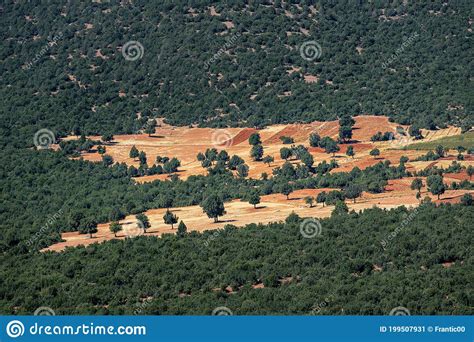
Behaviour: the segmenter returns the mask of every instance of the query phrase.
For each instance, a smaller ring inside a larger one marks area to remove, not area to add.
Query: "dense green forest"
[[[3,43],[0,52],[0,69],[2,88],[0,108],[0,135],[3,143],[30,144],[36,130],[47,127],[59,137],[79,128],[86,133],[133,132],[143,127],[137,115],[166,117],[168,122],[179,125],[195,123],[208,126],[259,126],[276,123],[333,119],[344,114],[365,114],[388,115],[400,123],[416,123],[425,127],[443,126],[448,123],[465,124],[473,119],[472,63],[471,22],[473,8],[468,1],[405,2],[401,1],[350,1],[284,2],[254,1],[249,3],[238,1],[219,2],[205,1],[144,1],[122,2],[117,1],[74,3],[59,1],[4,2],[1,7],[0,33]],[[307,41],[316,41],[322,49],[319,58],[308,60],[300,56],[300,47]],[[132,60],[124,58],[120,49],[129,41],[138,41],[144,49],[131,50]],[[317,82],[305,83],[304,75],[317,76]],[[211,5],[219,15],[211,15]]]
[[[289,216],[286,223],[275,223],[267,225],[250,225],[241,229],[229,226],[222,230],[188,234],[184,236],[166,235],[162,238],[150,237],[112,241],[99,245],[69,249],[62,253],[38,253],[1,260],[0,277],[0,312],[12,314],[30,314],[39,306],[49,306],[59,314],[210,314],[215,307],[226,306],[235,314],[388,314],[393,307],[404,306],[414,314],[428,315],[455,314],[473,314],[472,271],[473,256],[470,251],[473,238],[472,225],[474,214],[473,208],[457,205],[443,205],[437,208],[428,202],[413,212],[402,207],[388,211],[375,208],[359,213],[341,213],[321,221],[322,231],[320,236],[305,239],[300,232],[301,219],[294,215]],[[396,231],[384,248],[381,242]],[[256,284],[263,284],[264,288],[251,288]],[[454,263],[448,268],[442,263]]]

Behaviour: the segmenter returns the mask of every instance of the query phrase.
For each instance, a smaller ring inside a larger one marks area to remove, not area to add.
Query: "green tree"
[[[217,223],[220,216],[222,216],[226,213],[223,201],[222,200],[219,196],[215,194],[212,194],[208,196],[208,197],[204,199],[200,205],[202,207],[203,211],[209,218],[213,218],[215,223]]]
[[[336,142],[333,140],[331,139],[326,141],[324,148],[326,153],[330,154],[332,153],[333,158],[335,157],[335,153],[339,151],[340,149]]]
[[[423,182],[422,179],[418,178],[416,178],[412,181],[411,185],[411,189],[413,190],[417,190],[417,194],[420,194],[421,197],[421,190],[423,186]]]
[[[285,160],[288,160],[292,155],[292,150],[288,148],[284,147],[280,149],[280,157]]]
[[[97,152],[102,155],[106,153],[106,147],[101,145],[100,144],[97,148]]]
[[[174,224],[178,222],[178,217],[174,214],[168,209],[164,215],[163,218],[165,224],[170,224],[172,229],[174,228]]]
[[[117,233],[121,231],[122,231],[122,225],[117,222],[112,222],[109,226],[110,231],[115,234],[113,235],[116,237],[117,237]]]
[[[202,152],[199,152],[197,155],[197,160],[202,162],[203,161],[207,158],[206,157]]]
[[[465,193],[461,198],[461,204],[465,206],[472,206],[473,204],[473,196],[471,194]]]
[[[305,198],[305,203],[309,205],[310,209],[311,208],[313,207],[314,199],[312,196],[308,196],[306,197]]]
[[[348,146],[347,150],[346,151],[346,155],[350,157],[354,158],[355,153],[354,150],[353,146]]]
[[[187,227],[182,220],[181,222],[180,220],[179,226],[178,224],[177,235],[181,237],[182,237],[186,235],[187,231]]]
[[[472,178],[472,177],[474,174],[474,167],[471,165],[470,164],[467,168],[467,175],[468,175],[471,180]]]
[[[442,145],[438,145],[435,150],[436,154],[441,158],[444,157],[445,153],[444,147]]]
[[[139,224],[143,229],[145,234],[146,232],[146,230],[151,227],[148,216],[142,213],[136,215],[136,218],[139,223]]]
[[[156,120],[151,120],[151,121],[147,123],[145,130],[145,134],[146,132],[151,138],[151,135],[155,133],[155,131],[157,124]]]
[[[253,146],[251,149],[251,153],[250,154],[252,158],[256,161],[260,161],[262,158],[264,152],[263,147],[262,145],[258,144]]]
[[[232,170],[236,170],[239,165],[244,164],[244,160],[240,157],[236,155],[233,155],[230,159],[228,165],[229,169]]]
[[[107,142],[107,143],[113,140],[113,135],[109,133],[104,134],[101,138],[101,139],[103,142]]]
[[[353,202],[356,203],[356,198],[360,197],[362,193],[362,187],[356,184],[349,184],[344,190],[344,195],[346,198],[353,199]]]
[[[104,155],[106,154],[102,155],[102,159],[103,163],[105,166],[109,166],[113,164],[114,162],[113,158],[109,155]]]
[[[416,125],[411,125],[409,129],[409,135],[413,137],[418,140],[423,138],[420,128]]]
[[[264,157],[262,161],[270,167],[270,164],[274,162],[274,158],[271,156],[268,155]]]
[[[242,178],[244,178],[248,176],[249,168],[246,164],[241,164],[237,166],[237,175]]]
[[[135,159],[139,156],[139,152],[137,148],[134,146],[136,145],[132,146],[131,151],[130,149],[129,157]]]
[[[348,126],[340,126],[339,131],[339,137],[342,141],[346,142],[352,138],[352,127]]]
[[[327,197],[327,193],[324,191],[323,191],[319,193],[316,198],[316,202],[318,203],[322,203],[322,204],[324,208]]]
[[[280,188],[280,193],[284,195],[285,195],[287,200],[289,199],[289,195],[291,194],[293,190],[292,186],[288,183],[283,183]]]
[[[432,175],[427,178],[428,191],[429,190],[433,195],[437,195],[438,200],[440,199],[440,195],[444,194],[445,190],[445,186],[443,181],[443,177],[439,175]]]
[[[336,216],[343,215],[348,213],[349,209],[347,205],[344,201],[340,200],[336,201],[334,210],[332,211],[331,216]]]
[[[250,194],[249,199],[249,203],[253,205],[256,210],[256,205],[260,203],[260,195],[258,191],[259,190],[253,190]]]
[[[81,232],[79,233],[84,233],[89,234],[89,236],[92,240],[93,236],[93,234],[97,232],[97,223],[94,219],[88,218],[87,218],[83,220],[82,225],[82,226],[79,231]]]
[[[217,160],[226,163],[230,160],[230,158],[226,150],[222,150],[218,153]]]
[[[314,133],[311,133],[309,137],[309,143],[311,147],[318,147],[320,142],[321,138],[318,134]]]
[[[250,145],[256,146],[257,145],[261,145],[261,139],[259,133],[254,133],[250,135],[249,140],[248,140]]]
[[[144,151],[140,151],[138,157],[140,164],[141,165],[143,165],[147,163],[147,159],[146,154]]]
[[[281,140],[283,144],[290,144],[294,143],[294,139],[292,137],[286,136],[281,136],[280,139]]]
[[[314,164],[314,160],[312,155],[311,155],[308,151],[301,156],[301,160],[308,168],[312,168],[313,164]]]
[[[374,157],[376,160],[376,157],[380,155],[380,150],[377,148],[375,148],[370,151],[370,155]]]

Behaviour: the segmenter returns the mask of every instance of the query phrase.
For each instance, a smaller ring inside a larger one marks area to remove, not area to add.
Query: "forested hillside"
[[[471,224],[474,219],[474,211],[469,207],[447,205],[436,208],[431,204],[425,204],[415,212],[401,208],[389,211],[370,209],[361,214],[342,213],[321,221],[322,234],[313,238],[304,238],[300,232],[300,218],[290,216],[285,223],[277,223],[266,226],[252,225],[242,229],[229,228],[198,234],[194,233],[181,237],[173,235],[112,241],[104,244],[68,250],[61,254],[53,253],[28,255],[1,261],[0,276],[0,313],[5,314],[29,314],[41,306],[48,306],[60,314],[209,314],[217,307],[225,306],[235,314],[335,314],[374,314],[387,315],[393,307],[404,306],[416,315],[473,314],[472,288],[472,255],[469,251],[473,237]],[[396,234],[384,248],[380,242],[392,233]]]
[[[137,117],[159,116],[176,125],[199,124],[209,126],[241,125],[258,126],[274,123],[333,119],[344,114],[384,114],[401,123],[417,123],[426,127],[443,126],[448,123],[460,125],[473,118],[472,95],[472,7],[469,1],[439,1],[427,3],[399,1],[388,2],[323,1],[305,4],[262,1],[251,2],[173,1],[93,2],[79,3],[53,2],[4,2],[1,7],[0,33],[3,43],[0,52],[0,70],[2,86],[0,132],[4,143],[31,144],[31,136],[40,128],[49,128],[59,137],[77,129],[85,133],[134,132],[144,124]],[[121,48],[129,41],[139,42],[124,52]],[[316,42],[309,51],[300,50],[308,42]]]

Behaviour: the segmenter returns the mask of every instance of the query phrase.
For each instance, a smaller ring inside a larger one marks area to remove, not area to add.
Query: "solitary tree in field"
[[[113,135],[109,133],[104,134],[101,138],[101,140],[105,142],[109,142],[113,140]]]
[[[471,165],[470,164],[467,168],[467,175],[468,175],[471,180],[472,178],[472,177],[474,174],[474,167]]]
[[[416,178],[412,181],[411,185],[411,189],[413,190],[417,190],[417,194],[420,194],[421,197],[421,190],[423,186],[423,184],[422,179],[418,178]]]
[[[106,147],[101,145],[100,144],[97,148],[97,152],[102,155],[106,153]]]
[[[260,195],[258,191],[257,190],[253,190],[250,195],[249,198],[249,203],[253,205],[256,210],[256,205],[260,203]]]
[[[187,231],[187,228],[183,221],[180,221],[179,225],[178,226],[177,235],[181,237],[185,235]]]
[[[212,194],[205,198],[200,205],[209,218],[213,218],[215,223],[217,223],[219,218],[219,216],[223,216],[226,213],[223,201],[222,200],[219,196],[215,194]]]
[[[274,162],[274,158],[271,156],[268,155],[263,158],[263,161],[266,165],[267,163],[269,167],[270,165],[270,164]]]
[[[136,215],[136,218],[139,223],[139,225],[143,228],[144,232],[145,234],[147,229],[151,227],[149,220],[149,219],[145,214],[141,213]]]
[[[314,199],[312,196],[308,196],[306,197],[305,198],[305,203],[309,205],[310,209],[311,208],[313,207]]]
[[[145,129],[145,133],[146,133],[150,136],[155,133],[155,129],[157,125],[157,124],[156,120],[151,120],[147,125]]]
[[[432,175],[427,178],[427,181],[428,189],[433,195],[437,195],[437,198],[440,199],[440,195],[442,195],[445,191],[445,186],[443,181],[443,177],[439,175]]]
[[[110,231],[115,234],[113,235],[116,237],[117,237],[117,233],[121,231],[122,231],[122,225],[117,222],[112,222],[109,227]]]
[[[321,139],[319,135],[315,133],[311,133],[309,137],[309,142],[311,147],[318,147]]]
[[[263,153],[264,152],[263,147],[261,144],[256,144],[258,145],[253,145],[252,149],[251,147],[251,152],[250,154],[252,158],[256,161],[260,161],[262,159]]]
[[[346,155],[350,157],[354,158],[355,152],[353,146],[348,146],[347,150],[346,151]]]
[[[291,185],[287,183],[285,183],[281,186],[280,191],[284,196],[285,194],[287,201],[289,198],[289,196],[293,190]]]
[[[139,153],[138,149],[134,146],[132,146],[132,147],[129,154],[130,158],[136,159],[139,155]]]
[[[249,140],[249,144],[254,146],[256,145],[260,145],[261,143],[261,139],[259,133],[254,133],[250,135]]]
[[[332,139],[330,138],[326,140],[324,148],[326,153],[330,154],[332,153],[333,158],[335,157],[335,153],[339,151],[340,149],[336,142]]]
[[[380,155],[380,150],[376,148],[375,148],[370,151],[370,155],[374,157],[376,160],[376,157]]]
[[[172,229],[174,228],[174,224],[178,222],[178,217],[170,211],[168,209],[163,217],[165,225],[166,224],[170,224]]]

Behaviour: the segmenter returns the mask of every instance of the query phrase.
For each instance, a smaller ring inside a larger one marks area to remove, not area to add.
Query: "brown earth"
[[[177,174],[182,180],[192,175],[205,175],[207,172],[196,159],[196,155],[213,146],[219,150],[225,149],[231,155],[240,155],[249,166],[249,177],[259,178],[264,171],[271,176],[273,168],[284,164],[278,153],[283,146],[280,140],[280,136],[292,136],[297,144],[302,144],[309,147],[308,138],[311,133],[317,133],[322,136],[338,137],[338,121],[322,122],[315,122],[307,124],[274,125],[258,131],[263,142],[264,154],[273,156],[275,160],[270,166],[250,159],[248,137],[257,130],[250,128],[229,128],[223,129],[174,127],[164,124],[160,120],[161,125],[151,137],[145,134],[125,135],[115,135],[112,143],[106,145],[107,153],[116,161],[138,166],[139,162],[129,157],[129,151],[133,145],[147,154],[148,165],[152,165],[158,155],[178,158],[182,163]],[[308,216],[324,218],[330,215],[333,207],[324,207],[320,204],[310,209],[304,202],[305,196],[316,196],[319,192],[331,189],[306,189],[293,192],[288,201],[282,194],[263,195],[257,210],[247,203],[237,200],[225,204],[227,213],[218,223],[214,223],[204,214],[199,206],[172,208],[173,212],[186,223],[189,231],[200,231],[223,228],[227,224],[241,226],[251,223],[265,223],[283,220],[293,211],[303,217]],[[334,157],[340,166],[330,172],[350,171],[356,166],[363,169],[379,162],[388,160],[393,164],[398,164],[401,156],[407,156],[411,160],[426,153],[426,151],[400,150],[399,148],[412,143],[412,139],[397,135],[397,140],[390,142],[371,142],[370,138],[377,132],[395,132],[397,124],[389,122],[388,118],[376,116],[360,116],[355,118],[352,145],[356,153],[354,158],[346,157],[345,152],[349,144],[340,145],[341,151]],[[415,196],[416,192],[410,189],[412,178],[389,181],[385,192],[380,194],[365,193],[354,203],[346,201],[350,209],[361,210],[375,206],[386,208],[392,208],[400,205],[417,206],[419,203]],[[68,246],[87,245],[112,239],[113,235],[108,228],[108,224],[100,224],[93,239],[75,232],[62,234],[64,241],[51,246],[45,250],[59,251]],[[159,235],[177,231],[163,222],[163,216],[166,209],[153,209],[145,212],[150,219],[151,227],[145,235]],[[429,166],[448,167],[455,159],[457,153],[453,152],[446,157],[437,161],[419,162],[408,162],[407,167],[409,171],[422,170]],[[439,201],[424,188],[421,197],[429,196],[435,202],[458,202],[464,193],[474,191],[458,190],[448,190]],[[457,128],[452,127],[434,132],[424,131],[425,138],[432,140],[460,132]],[[320,148],[309,148],[316,165],[322,161],[329,161],[333,158]],[[466,172],[458,174],[446,174],[445,179],[446,184],[468,179]],[[136,231],[136,221],[134,216],[128,216],[121,222],[128,231]],[[139,182],[146,182],[158,179],[166,179],[170,175],[155,175],[135,178]],[[81,155],[85,160],[100,161],[102,157],[95,151]],[[369,155],[370,150],[376,147],[380,149],[381,153],[376,159]],[[474,165],[472,157],[460,162],[463,166]],[[122,231],[117,238],[122,239],[127,235]],[[89,137],[98,141],[101,137]],[[299,161],[289,161],[295,165]]]
[[[138,167],[138,160],[134,160],[129,157],[130,148],[135,145],[139,150],[144,151],[147,155],[149,167],[154,163],[158,155],[178,158],[182,163],[177,174],[180,178],[185,179],[191,175],[203,175],[207,172],[196,159],[196,155],[211,147],[227,150],[230,155],[236,154],[243,158],[249,166],[249,177],[259,178],[264,171],[271,176],[273,168],[280,166],[285,162],[279,156],[280,149],[285,146],[280,140],[280,136],[290,136],[295,140],[295,144],[302,144],[309,147],[308,139],[311,133],[317,133],[321,136],[337,137],[339,126],[338,121],[314,122],[308,124],[274,125],[257,131],[251,128],[229,128],[223,129],[174,127],[162,124],[151,137],[145,134],[125,135],[115,135],[112,143],[106,145],[107,152],[116,162],[123,162]],[[355,165],[361,169],[375,164],[380,161],[389,160],[393,163],[398,163],[400,156],[405,155],[412,159],[424,154],[424,151],[409,150],[405,151],[396,149],[412,142],[410,138],[399,136],[392,142],[371,142],[370,139],[376,132],[395,131],[397,124],[389,122],[388,117],[374,116],[360,116],[355,118],[353,142],[349,144],[340,145],[341,151],[335,154],[340,167],[332,172],[350,171]],[[264,155],[274,156],[275,162],[270,166],[251,160],[249,155],[250,149],[248,138],[254,131],[260,134],[264,149]],[[309,148],[312,154],[316,164],[324,160],[329,161],[333,158],[319,148]],[[448,128],[434,133],[425,133],[431,140],[435,135],[441,137],[457,132],[457,128]],[[136,178],[137,182],[146,182],[158,179],[166,179],[170,175],[155,175]],[[93,149],[90,153],[83,153],[82,158],[92,161],[101,161],[101,156]],[[429,166],[427,162],[407,163],[409,170],[419,170]],[[354,159],[345,157],[346,150],[349,145],[353,145],[356,155]],[[381,150],[381,155],[376,159],[369,156],[370,150],[376,147]],[[89,137],[97,140],[101,137]],[[66,139],[76,139],[76,137],[70,137]]]
[[[224,204],[227,214],[220,218],[219,222],[215,223],[205,215],[199,206],[180,207],[171,209],[186,225],[189,231],[200,231],[222,229],[225,225],[230,224],[240,227],[252,223],[264,223],[282,221],[293,211],[302,217],[313,217],[322,218],[330,216],[334,206],[322,206],[322,204],[315,204],[311,209],[304,201],[305,196],[315,196],[323,191],[329,191],[334,189],[304,189],[293,192],[287,201],[285,196],[280,194],[262,195],[261,202],[256,209],[248,203],[236,200]],[[415,196],[416,192],[409,189],[412,179],[390,180],[385,193],[377,194],[363,193],[361,197],[357,199],[355,204],[352,200],[345,201],[349,208],[358,211],[371,208],[375,205],[381,208],[393,208],[402,205],[409,207],[417,207],[419,203]],[[75,232],[62,233],[62,238],[66,241],[57,243],[42,251],[62,251],[67,247],[86,246],[98,242],[114,239],[114,235],[109,230],[109,223],[98,225],[98,231],[91,240],[88,235]],[[152,209],[144,212],[149,218],[151,226],[144,235],[159,236],[165,233],[175,233],[177,228],[171,229],[171,226],[164,223],[162,218],[167,209]],[[463,190],[448,190],[439,201],[424,188],[422,192],[422,198],[428,196],[436,203],[447,202],[454,203],[459,201],[461,196],[466,192],[474,194],[474,190],[469,191]],[[135,216],[131,215],[120,221],[125,230],[117,234],[117,239],[124,239],[129,234],[133,235],[138,232]]]

